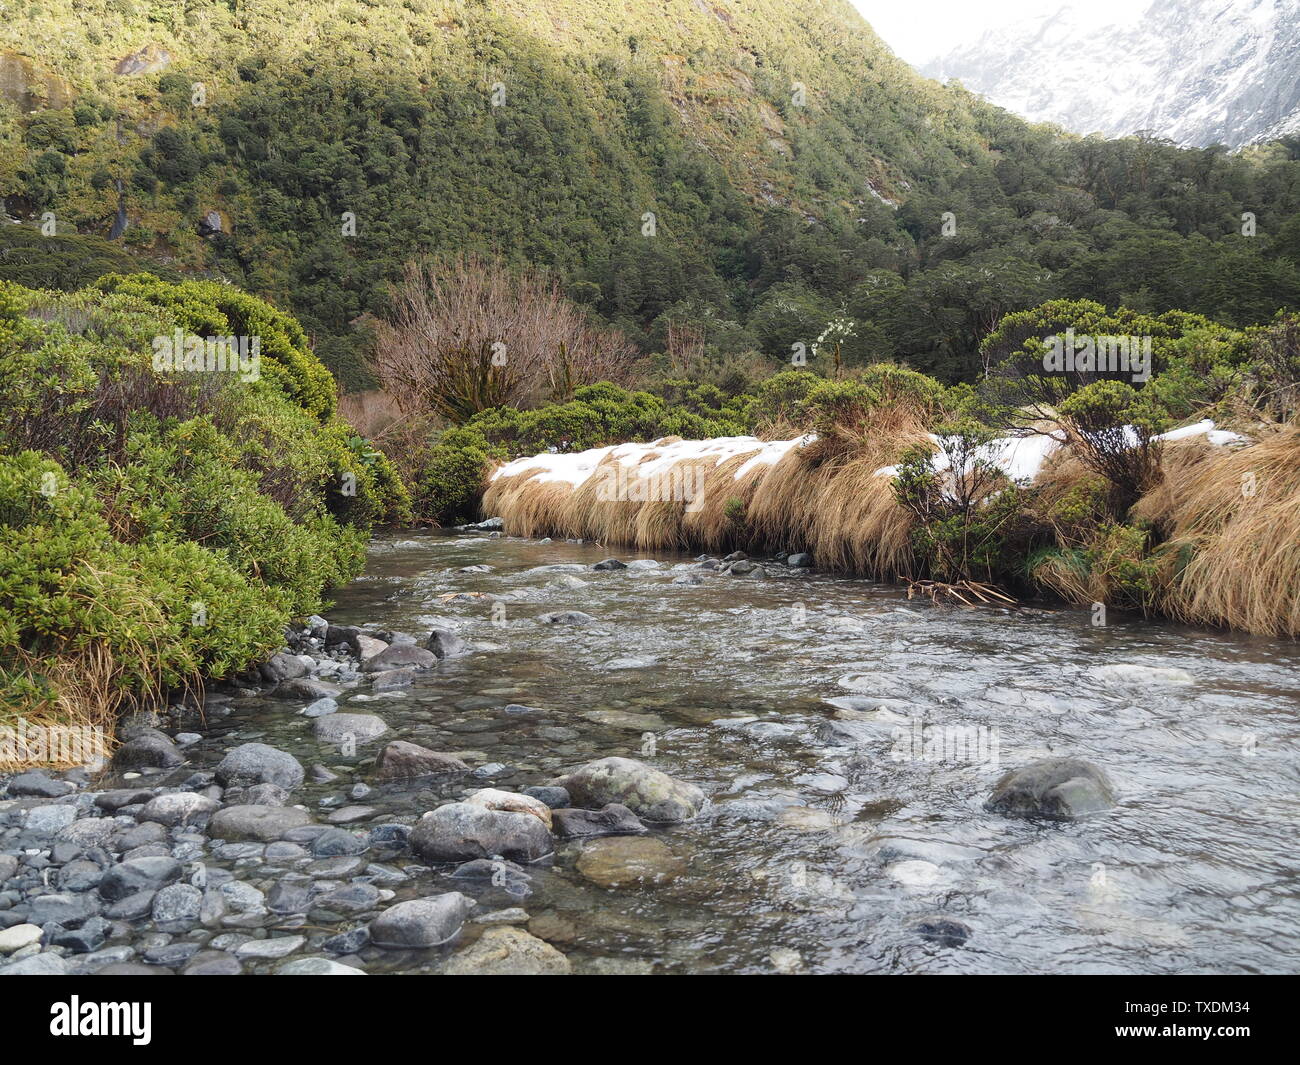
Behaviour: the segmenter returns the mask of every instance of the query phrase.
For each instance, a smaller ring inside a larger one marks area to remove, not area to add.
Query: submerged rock
[[[998,781],[985,805],[986,810],[1013,817],[1069,820],[1111,808],[1116,801],[1112,785],[1104,773],[1092,764],[1078,759],[1054,758],[1040,761],[1007,773]]]
[[[453,755],[438,752],[407,741],[395,741],[388,744],[381,752],[376,762],[379,781],[386,781],[418,778],[423,776],[469,772],[469,766]]]
[[[972,934],[971,928],[963,922],[945,916],[927,916],[913,921],[907,927],[920,938],[945,947],[956,948],[963,946]]]
[[[591,762],[555,783],[568,791],[576,805],[603,807],[613,802],[624,806],[643,819],[655,822],[671,822],[687,820],[697,815],[706,801],[703,791],[694,785],[677,780],[659,770],[629,758],[609,757]]]
[[[381,718],[374,715],[337,712],[333,714],[315,719],[313,727],[317,739],[322,742],[337,745],[341,745],[348,742],[364,743],[374,739],[388,731],[388,727]]]
[[[499,856],[521,862],[535,862],[553,852],[553,841],[548,827],[534,814],[495,810],[466,802],[446,804],[425,815],[411,830],[410,843],[415,853],[430,862],[447,862]]]
[[[597,619],[582,611],[570,610],[566,611],[550,612],[539,615],[538,620],[546,624],[557,625],[573,625],[586,626],[598,624]]]
[[[660,885],[673,881],[686,871],[685,862],[673,854],[660,840],[649,837],[620,836],[595,840],[584,849],[577,862],[577,869],[586,878],[602,887],[617,888]]]
[[[403,902],[391,907],[370,922],[368,929],[371,942],[376,946],[401,949],[422,949],[436,946],[454,937],[475,905],[473,900],[457,891]]]
[[[490,927],[474,944],[456,953],[444,966],[443,973],[449,975],[568,975],[571,971],[571,966],[566,956],[544,941],[515,926]]]

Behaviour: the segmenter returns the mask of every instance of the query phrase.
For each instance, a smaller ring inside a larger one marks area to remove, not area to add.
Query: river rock
[[[179,862],[169,857],[144,857],[131,859],[110,867],[99,883],[99,893],[104,899],[112,902],[124,899],[135,893],[148,890],[156,891],[180,878],[182,870]]]
[[[369,673],[376,673],[398,668],[410,668],[416,670],[427,669],[437,664],[437,656],[431,651],[412,644],[394,644],[364,662],[363,671]]]
[[[602,807],[613,802],[624,806],[643,819],[654,822],[671,822],[687,820],[697,815],[705,803],[705,795],[698,787],[675,779],[659,770],[629,758],[609,757],[591,762],[554,783],[567,789],[576,805]]]
[[[47,952],[43,952],[13,962],[0,968],[0,976],[67,975],[69,967],[68,962],[63,957]]]
[[[324,743],[341,746],[350,741],[358,744],[368,742],[387,732],[388,728],[382,719],[375,715],[347,713],[337,713],[314,719],[314,730],[317,740]]]
[[[306,811],[291,807],[274,807],[251,804],[230,806],[222,809],[212,816],[208,826],[209,833],[213,838],[234,841],[248,840],[265,841],[277,840],[289,831],[312,823],[312,818]]]
[[[538,620],[546,624],[557,625],[565,625],[588,626],[598,624],[597,619],[582,611],[570,610],[566,611],[549,612],[539,615]]]
[[[551,809],[541,800],[525,795],[486,787],[470,795],[464,801],[471,804],[482,806],[488,809],[530,814],[540,819],[549,831],[552,826],[552,818]]]
[[[812,566],[813,562],[812,557],[809,553],[800,552],[789,555],[786,560],[787,566],[791,568],[808,568]]]
[[[378,779],[382,781],[408,779],[431,775],[469,772],[469,766],[454,755],[440,753],[407,741],[394,741],[385,746],[376,762]]]
[[[57,798],[74,792],[76,788],[70,781],[53,779],[45,773],[38,770],[28,770],[11,777],[7,786],[8,796],[15,797]]]
[[[216,780],[224,786],[247,786],[265,782],[274,783],[289,791],[301,785],[305,775],[302,765],[291,754],[262,743],[246,743],[228,752],[216,769]]]
[[[159,795],[149,800],[137,816],[140,821],[168,826],[191,825],[205,821],[218,809],[219,803],[215,800],[195,792],[179,792]]]
[[[238,959],[228,952],[216,950],[202,950],[195,954],[184,965],[181,971],[181,975],[240,975],[243,969]]]
[[[567,791],[557,786],[538,785],[524,788],[521,793],[538,799],[546,804],[551,809],[566,808],[571,806],[572,800]]]
[[[579,838],[618,835],[641,835],[648,831],[639,819],[625,806],[611,802],[598,811],[578,809],[556,809],[553,813],[555,835],[563,838]]]
[[[319,717],[334,713],[339,708],[336,700],[330,697],[323,697],[312,702],[300,712],[304,716],[311,718]]]
[[[170,768],[183,764],[184,757],[169,737],[157,729],[145,728],[137,731],[118,748],[112,759],[113,766],[120,771],[144,768]]]
[[[387,670],[380,673],[372,674],[372,691],[377,692],[392,691],[412,686],[416,677],[413,670],[405,668]]]
[[[470,654],[470,649],[466,642],[450,629],[435,628],[426,640],[426,648],[439,659],[451,658],[464,656]]]
[[[595,840],[584,849],[577,862],[577,869],[584,877],[602,887],[615,888],[664,884],[673,881],[685,872],[686,864],[657,839],[646,837],[619,836]]]
[[[1100,769],[1084,760],[1068,758],[1053,758],[1040,761],[1007,773],[998,781],[985,805],[986,810],[1013,817],[1069,820],[1108,809],[1115,804],[1116,798],[1110,781]]]
[[[259,667],[259,671],[264,680],[270,684],[277,684],[281,682],[295,679],[306,675],[308,671],[307,667],[298,657],[281,652],[271,656],[269,660]]]
[[[276,970],[276,975],[304,976],[327,975],[367,975],[363,970],[321,957],[307,957],[287,962]]]
[[[337,698],[343,691],[338,685],[325,682],[312,677],[302,677],[279,684],[274,691],[274,696],[281,699],[314,701],[326,698]]]
[[[9,955],[24,948],[40,942],[43,934],[41,927],[33,924],[20,924],[0,931],[0,955]]]
[[[363,633],[356,636],[356,647],[358,656],[363,664],[389,648],[389,643]]]
[[[152,899],[151,913],[153,921],[165,930],[180,930],[199,921],[202,907],[203,895],[199,889],[185,883],[174,883],[160,889]],[[174,929],[162,926],[176,926]]]
[[[424,815],[411,831],[410,842],[414,852],[429,862],[464,861],[477,858],[501,857],[526,863],[536,861],[554,851],[550,830],[536,814],[496,810],[465,802],[446,804]]]
[[[280,806],[288,805],[290,797],[288,792],[276,783],[264,782],[239,790],[237,795],[228,801],[228,805],[247,805]]]
[[[457,891],[439,895],[402,902],[391,907],[370,922],[368,928],[371,941],[376,946],[403,949],[421,949],[436,946],[453,938],[459,931],[475,904],[473,900]]]
[[[945,947],[956,948],[963,946],[972,934],[971,928],[963,922],[947,917],[939,915],[919,918],[908,924],[908,929],[922,939]]]
[[[459,951],[447,962],[442,971],[447,975],[569,975],[572,969],[566,956],[544,941],[516,927],[502,926],[489,928],[474,944]]]
[[[591,568],[596,571],[608,571],[619,570],[628,568],[627,564],[616,558],[608,558],[593,565]]]

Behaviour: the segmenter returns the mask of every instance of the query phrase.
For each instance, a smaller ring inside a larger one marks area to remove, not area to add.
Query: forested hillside
[[[690,355],[716,368],[756,351],[775,364],[801,342],[811,353],[832,322],[847,365],[896,357],[950,382],[975,376],[978,344],[1003,314],[1056,298],[1089,298],[1154,314],[1179,307],[1240,327],[1300,303],[1300,147],[1275,144],[1240,157],[1140,140],[1069,139],[918,76],[889,51],[843,0],[647,0],[617,5],[579,0],[375,0],[306,5],[199,0],[10,0],[0,32],[0,194],[13,225],[0,226],[0,276],[31,285],[79,286],[135,257],[153,271],[228,279],[298,314],[322,359],[351,386],[366,384],[371,340],[362,315],[383,311],[387,285],[416,253],[481,251],[554,270],[570,296],[628,333],[644,352]],[[57,239],[32,239],[52,212]],[[100,238],[70,255],[76,236]]]

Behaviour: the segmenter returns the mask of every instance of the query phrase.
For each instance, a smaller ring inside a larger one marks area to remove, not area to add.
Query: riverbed
[[[936,607],[882,585],[766,563],[766,576],[719,575],[686,556],[644,560],[589,544],[527,541],[481,533],[400,535],[374,540],[366,574],[338,595],[329,620],[417,634],[448,624],[475,647],[473,655],[445,661],[399,694],[366,698],[364,685],[340,699],[340,709],[379,714],[397,737],[502,769],[491,785],[519,791],[596,757],[637,757],[704,789],[712,802],[695,821],[654,830],[685,870],[667,883],[628,890],[598,887],[575,869],[581,844],[561,845],[553,859],[530,869],[532,895],[494,901],[521,907],[579,971],[1104,973],[1283,972],[1300,952],[1295,847],[1300,781],[1295,754],[1300,733],[1300,651],[1291,643],[1111,615],[1103,627],[1085,610]],[[1120,802],[1106,813],[1067,823],[1015,820],[984,811],[983,802],[1004,771],[1054,754],[1084,757],[1110,775]],[[303,721],[275,700],[239,700],[205,743],[215,757],[238,741],[259,738],[310,762],[323,760]],[[364,799],[375,821],[417,815],[434,802],[483,785],[460,782],[445,794],[384,788]],[[916,922],[938,915],[961,923],[970,933],[960,948],[916,934]],[[364,746],[352,760],[324,757],[328,765],[362,781],[375,751]],[[591,615],[592,625],[547,625],[539,615],[570,609]],[[398,895],[450,889],[445,873],[431,871]],[[960,750],[925,743],[935,725],[971,741]],[[308,785],[308,805],[343,801],[339,786]],[[634,564],[611,572],[590,569],[611,554]],[[434,956],[401,964],[435,969]]]

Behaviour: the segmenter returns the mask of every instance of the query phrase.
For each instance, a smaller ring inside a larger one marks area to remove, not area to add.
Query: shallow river
[[[348,784],[367,780],[378,747],[396,738],[510,768],[490,782],[513,789],[541,783],[582,762],[610,755],[638,757],[707,791],[711,806],[694,822],[654,830],[686,867],[672,883],[632,890],[598,888],[575,869],[576,843],[531,870],[533,895],[521,900],[491,887],[475,893],[490,908],[523,906],[580,971],[731,972],[1287,972],[1300,954],[1296,829],[1300,803],[1300,646],[1117,617],[1097,628],[1089,611],[934,608],[889,587],[770,565],[767,579],[704,573],[700,584],[673,583],[697,568],[689,557],[658,556],[659,568],[591,572],[608,549],[469,534],[404,535],[374,541],[367,574],[338,595],[329,620],[423,635],[442,617],[481,650],[421,676],[405,693],[355,702],[364,685],[340,698],[340,709],[380,714],[392,731],[347,759],[314,744],[308,722],[276,699],[239,700],[203,745],[213,760],[236,741],[260,739],[345,773],[339,783],[307,785],[305,802],[341,805]],[[1049,754],[1083,756],[1108,773],[1120,797],[1116,809],[1073,823],[1035,823],[988,814],[982,804],[1003,772]],[[412,819],[435,802],[481,787],[461,779],[442,790],[382,789],[364,800],[377,820]],[[924,940],[910,923],[938,913],[965,923],[972,935],[960,949]],[[372,969],[430,970],[461,942],[426,956],[364,954]],[[398,897],[467,888],[446,870],[421,872]],[[542,624],[539,613],[580,609],[599,621],[588,627]],[[947,728],[948,751],[912,742],[917,727]],[[538,708],[533,714],[504,714],[511,702]]]

